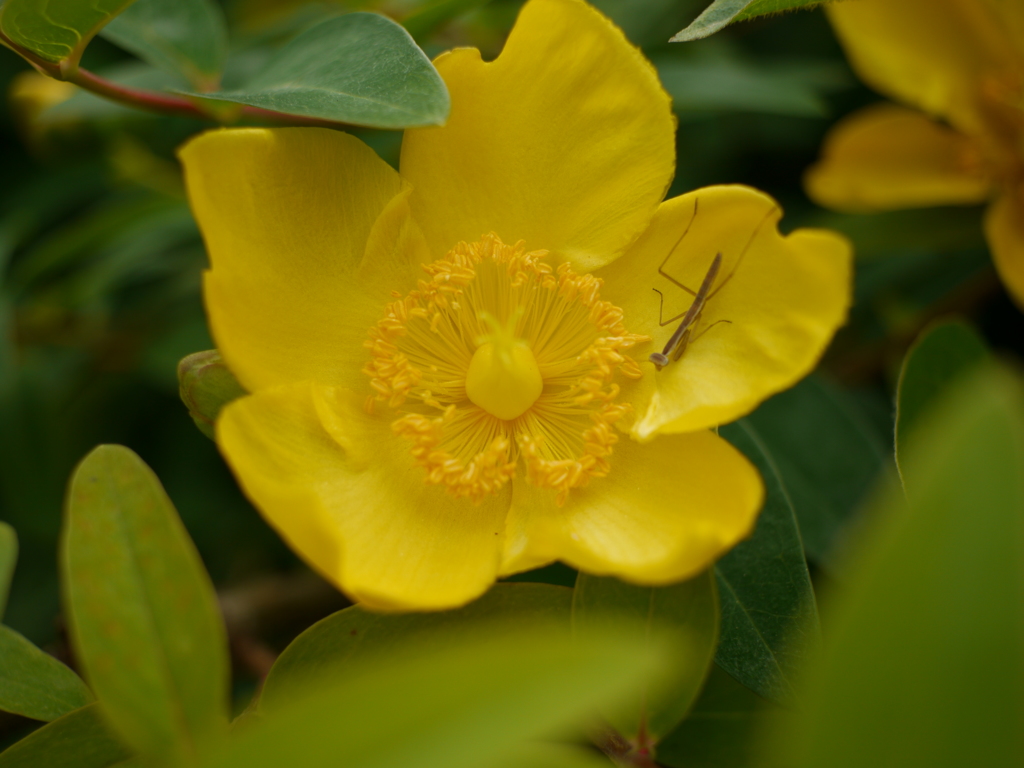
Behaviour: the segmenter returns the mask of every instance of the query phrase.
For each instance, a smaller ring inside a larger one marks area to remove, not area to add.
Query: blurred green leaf
[[[470,768],[499,763],[528,741],[584,725],[594,710],[636,692],[648,679],[663,672],[667,649],[651,644],[633,627],[585,640],[574,638],[562,623],[533,625],[515,620],[410,646],[343,666],[340,676],[325,670],[316,686],[306,695],[295,695],[278,711],[263,718],[260,727],[244,728],[223,749],[200,764],[212,768],[279,768],[285,764],[313,768],[344,765],[365,768]]]
[[[608,759],[592,749],[565,744],[537,742],[519,746],[509,753],[487,763],[484,768],[609,768],[610,764]]]
[[[633,44],[642,47],[663,45],[666,41],[666,29],[675,29],[692,17],[694,12],[703,5],[702,0],[594,0],[591,4],[611,19],[626,35]]]
[[[486,4],[492,0],[429,0],[417,7],[402,20],[402,24],[412,37],[417,40],[421,40],[443,24],[462,14],[466,13]]]
[[[37,720],[51,721],[87,704],[94,699],[83,681],[70,669],[55,658],[42,651],[21,635],[8,627],[0,625],[0,710],[17,714]]]
[[[561,622],[568,630],[573,593],[571,589],[543,584],[519,583],[495,584],[488,593],[463,608],[442,612],[411,614],[378,614],[353,606],[333,614],[315,624],[300,635],[282,652],[265,680],[260,701],[260,711],[273,711],[287,707],[295,690],[308,686],[343,662],[349,669],[358,670],[361,659],[441,636],[448,637],[473,627],[495,622],[517,623],[545,621],[554,623]]]
[[[675,56],[662,56],[654,59],[664,86],[672,97],[676,112],[738,111],[806,117],[826,117],[829,111],[824,96],[829,92],[845,87],[852,82],[842,66],[827,60],[763,62],[721,57],[693,60],[685,60]]]
[[[835,596],[826,651],[810,673],[807,690],[794,729],[779,733],[777,761],[796,768],[874,766],[878,768],[1008,766],[1024,764],[1021,714],[1024,710],[1024,628],[1020,608],[1024,603],[1024,388],[1018,375],[992,365],[961,381],[923,420],[906,449],[905,464],[917,481],[907,499],[893,483],[853,555],[846,592]]]
[[[924,414],[942,398],[956,381],[990,358],[986,343],[971,326],[964,322],[947,320],[933,324],[923,331],[908,352],[903,362],[897,390],[896,439],[896,458],[902,472],[904,447]]]
[[[38,729],[0,754],[0,768],[107,768],[118,764],[130,758],[131,754],[114,736],[102,715],[99,704],[91,704],[68,714]]]
[[[597,577],[580,573],[574,590],[572,616],[575,636],[587,639],[619,624],[642,626],[647,637],[673,649],[673,667],[666,675],[628,701],[617,701],[614,709],[606,715],[611,726],[637,749],[648,749],[683,719],[697,698],[713,660],[718,640],[720,617],[714,575],[708,570],[687,581],[664,587],[641,587],[608,577]]]
[[[101,36],[157,67],[172,74],[181,75],[200,91],[216,89],[227,57],[227,32],[223,12],[218,4],[212,0],[137,0],[101,31]]]
[[[981,224],[982,220],[981,212],[977,207],[947,207],[851,214],[818,210],[801,224],[807,226],[839,230],[852,240],[858,264],[867,261],[888,260],[898,253],[910,250],[931,250],[945,252],[967,248],[984,247],[985,242]]]
[[[201,432],[209,438],[214,440],[214,423],[220,411],[225,405],[247,393],[223,361],[218,350],[207,350],[188,355],[178,363],[177,370],[180,398],[189,410],[189,414]]]
[[[766,498],[753,535],[733,548],[716,565],[722,614],[722,635],[716,657],[717,663],[750,689],[767,698],[784,702],[793,700],[793,679],[820,642],[819,618],[795,511],[780,473],[762,436],[748,418],[720,428],[720,434],[745,454],[758,469],[765,483]]]
[[[88,681],[123,740],[142,753],[168,760],[191,758],[226,728],[229,674],[225,633],[213,589],[196,551],[156,476],[132,451],[120,446],[99,446],[84,459],[73,474],[69,490],[63,534],[62,574],[72,639]]]
[[[113,18],[131,4],[132,0],[22,0],[6,0],[0,10],[0,31],[16,44],[35,54],[49,63],[69,62],[72,66],[76,66],[85,48],[96,33]]]
[[[671,38],[669,42],[687,42],[708,37],[732,23],[774,13],[801,8],[809,8],[820,4],[826,0],[714,0],[691,24]]]
[[[15,567],[17,562],[18,550],[17,536],[13,528],[0,520],[0,618],[2,620]]]
[[[794,387],[769,399],[747,418],[760,437],[780,476],[795,510],[804,547],[809,557],[824,566],[832,566],[833,549],[844,527],[882,472],[891,467],[892,456],[855,401],[845,392],[819,375],[811,375]]]
[[[417,46],[407,31],[391,20],[377,13],[348,13],[320,22],[291,40],[271,59],[263,70],[239,90],[194,94],[208,99],[237,103],[274,111],[341,123],[391,129],[441,124],[446,120],[450,105],[446,87],[427,57]]]
[[[714,665],[699,699],[688,717],[657,746],[657,762],[670,768],[754,768],[764,764],[759,760],[757,746],[765,715],[775,709],[770,703],[739,683],[718,665]]]

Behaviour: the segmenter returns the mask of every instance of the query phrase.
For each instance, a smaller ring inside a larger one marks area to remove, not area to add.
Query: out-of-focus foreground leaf
[[[792,701],[794,678],[819,643],[820,631],[817,609],[795,511],[773,458],[760,434],[749,418],[721,428],[719,433],[745,454],[761,473],[766,489],[765,501],[753,535],[733,548],[716,565],[722,613],[722,636],[716,656],[717,663],[747,687],[764,697],[783,702]]]
[[[227,33],[223,12],[218,4],[212,0],[137,0],[101,30],[100,35],[158,68],[173,74],[182,76],[200,91],[216,88],[227,57]]]
[[[326,673],[342,674],[342,669],[357,670],[362,660],[413,644],[495,622],[504,622],[510,625],[534,622],[561,623],[568,631],[573,593],[572,589],[544,584],[520,583],[496,584],[488,593],[463,608],[441,612],[402,614],[378,614],[353,606],[337,612],[313,625],[295,639],[280,655],[265,680],[260,700],[260,711],[269,713],[286,708],[293,693],[315,683]]]
[[[771,703],[746,688],[718,666],[714,665],[701,695],[690,714],[675,730],[658,744],[657,763],[673,768],[754,768],[761,765],[758,752],[758,741],[766,715],[778,710]]]
[[[636,748],[647,750],[683,719],[697,698],[713,660],[719,632],[719,610],[713,574],[708,570],[687,581],[664,587],[643,587],[626,583],[614,578],[579,574],[573,597],[573,630],[576,637],[587,639],[622,624],[642,627],[647,637],[672,649],[672,666],[662,678],[652,681],[633,698],[615,702],[615,707],[604,713],[610,725]]]
[[[1024,710],[1024,625],[1020,610],[1024,597],[1024,389],[1017,374],[989,365],[959,384],[925,418],[905,450],[904,465],[916,480],[907,500],[896,486],[890,489],[848,570],[847,593],[836,596],[826,652],[813,670],[794,729],[779,738],[779,761],[794,768],[874,766],[878,768],[992,766],[1024,765],[1021,714]]]
[[[98,704],[91,704],[68,714],[35,731],[0,754],[0,768],[108,768],[129,759],[132,755],[114,736],[105,721]]]
[[[113,18],[131,4],[134,0],[46,0],[6,0],[0,9],[0,31],[16,44],[33,53],[43,60],[54,63],[67,62],[76,67],[85,48],[98,31]]]
[[[361,12],[347,14],[320,22],[291,40],[267,63],[266,67],[240,89],[195,95],[210,99],[240,104],[327,121],[381,128],[398,128],[441,124],[446,120],[450,105],[446,87],[427,57],[417,46],[407,31],[391,20],[378,14]]]
[[[6,626],[0,625],[0,710],[17,714],[37,720],[51,721],[88,704],[93,698],[83,681],[70,669],[55,658],[44,652],[18,633]]]
[[[665,672],[666,649],[650,645],[639,632],[621,631],[583,640],[573,637],[564,625],[499,624],[361,659],[356,670],[346,669],[338,676],[325,671],[310,693],[292,696],[281,709],[239,730],[234,739],[201,764],[210,768],[268,768],[294,764],[309,768],[356,764],[362,768],[469,768],[497,763],[510,757],[524,742],[584,724],[594,711],[638,690],[650,678]]]
[[[896,424],[896,459],[902,473],[903,451],[923,415],[941,399],[954,383],[990,357],[985,343],[972,327],[962,321],[943,321],[926,328],[905,356],[898,384]]]
[[[818,375],[811,375],[793,388],[777,395],[762,404],[748,419],[760,437],[784,484],[798,519],[802,541],[809,558],[827,567],[833,566],[833,551],[845,525],[881,473],[891,466],[891,455],[854,400],[845,392]]]
[[[13,528],[0,520],[0,620],[3,616],[10,587],[17,560],[18,548],[17,536]]]
[[[61,562],[66,604],[73,642],[86,677],[113,726],[125,742],[144,755],[159,755],[164,760],[191,759],[226,729],[229,673],[225,632],[211,584],[196,551],[156,476],[132,451],[120,446],[99,446],[86,457],[72,475],[67,502]]]
[[[671,38],[669,42],[686,42],[701,39],[711,35],[732,23],[774,13],[819,5],[826,0],[714,0],[691,24]]]

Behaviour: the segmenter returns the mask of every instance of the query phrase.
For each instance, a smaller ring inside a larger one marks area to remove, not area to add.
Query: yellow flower
[[[189,194],[211,256],[204,297],[217,346],[250,395],[227,406],[217,423],[218,443],[248,496],[298,553],[351,596],[378,609],[433,609],[459,605],[482,593],[497,577],[560,560],[587,571],[652,584],[673,582],[703,570],[750,531],[764,495],[759,475],[746,459],[708,428],[739,417],[810,370],[847,312],[850,248],[837,234],[804,230],[782,238],[775,226],[782,212],[770,197],[739,186],[708,188],[661,203],[674,171],[674,122],[669,102],[651,66],[608,20],[579,0],[531,0],[523,9],[499,59],[486,64],[475,49],[455,49],[435,61],[453,99],[447,126],[406,131],[399,175],[351,135],[321,129],[227,130],[205,133],[182,149]],[[663,346],[679,321],[660,326],[657,289],[663,292],[665,319],[686,310],[693,297],[658,272],[660,264],[676,283],[697,287],[717,253],[722,253],[721,276],[683,356],[658,372],[646,357]]]
[[[990,202],[984,223],[987,239],[1001,277],[1018,301],[1024,304],[1024,4],[1018,0],[854,0],[827,5],[828,13],[853,66],[868,85],[916,110],[890,103],[869,107],[848,117],[837,126],[825,142],[821,161],[809,171],[806,182],[810,196],[823,205],[843,210],[863,211]]]

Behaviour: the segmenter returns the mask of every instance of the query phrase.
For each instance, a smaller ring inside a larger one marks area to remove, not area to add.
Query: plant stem
[[[0,32],[0,43],[17,53],[43,75],[74,84],[94,94],[130,107],[163,114],[173,115],[214,122],[223,122],[217,115],[208,113],[190,99],[172,94],[133,88],[108,80],[78,66],[64,66],[67,62],[55,63],[44,60],[15,43]],[[286,125],[342,128],[345,124],[321,119],[284,113],[252,106],[235,104],[236,109],[229,110],[233,118],[245,117],[256,120]]]

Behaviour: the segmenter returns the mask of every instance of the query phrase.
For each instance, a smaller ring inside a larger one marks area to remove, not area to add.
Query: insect
[[[754,230],[739,256],[735,266],[716,288],[712,289],[721,267],[723,256],[722,252],[717,253],[711,263],[700,286],[696,292],[681,283],[663,270],[665,265],[678,248],[689,231],[698,213],[699,199],[695,199],[693,216],[681,236],[658,268],[658,272],[677,286],[694,296],[693,302],[685,312],[663,321],[664,294],[659,290],[653,289],[660,296],[659,315],[659,324],[663,327],[681,318],[681,322],[666,344],[662,351],[650,354],[649,359],[659,372],[671,362],[679,360],[690,341],[695,340],[719,323],[731,323],[731,321],[722,319],[716,321],[695,336],[691,335],[694,328],[699,321],[708,300],[714,297],[729,281],[735,273],[751,244],[763,225],[778,208],[771,208]]]

